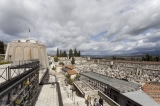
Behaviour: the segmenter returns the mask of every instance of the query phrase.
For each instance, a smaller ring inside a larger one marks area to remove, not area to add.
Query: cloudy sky
[[[146,53],[151,51],[155,52],[159,52],[160,42],[160,0],[0,0],[0,40],[2,40],[6,43],[15,39],[28,38],[28,28],[32,29],[31,30],[31,37],[37,39],[45,44],[49,53],[55,53],[57,47],[63,50],[67,50],[76,48],[81,51],[83,55],[87,54],[102,55],[123,54],[139,52],[146,52]]]

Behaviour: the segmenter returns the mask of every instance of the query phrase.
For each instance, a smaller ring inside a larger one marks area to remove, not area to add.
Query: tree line
[[[125,58],[121,57],[112,56],[112,58],[110,59],[115,60],[125,60]]]
[[[59,57],[65,57],[69,56],[69,58],[74,57],[80,57],[81,55],[80,51],[77,51],[75,48],[74,51],[71,49],[69,50],[69,54],[66,53],[66,51],[59,50],[57,47],[57,51],[56,56]]]
[[[160,56],[154,56],[147,54],[143,57],[142,56],[142,61],[160,61]]]
[[[4,44],[3,41],[0,41],[0,54],[4,54],[5,52],[4,48]]]
[[[57,51],[56,56],[59,57],[67,57],[67,55],[66,51],[59,50],[57,47]]]
[[[129,60],[134,61],[160,61],[160,56],[153,56],[147,53],[145,56],[137,58],[139,57],[135,58],[137,57],[131,57]],[[127,58],[121,57],[112,56],[112,58],[110,59],[115,60],[128,60]]]

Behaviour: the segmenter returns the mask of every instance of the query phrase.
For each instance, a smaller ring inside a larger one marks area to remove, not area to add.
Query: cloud
[[[14,39],[27,38],[28,36],[28,29],[31,28],[31,37],[37,39],[46,44],[48,52],[51,52],[55,53],[57,47],[63,50],[67,50],[76,48],[82,51],[82,54],[100,54],[106,55],[131,53],[136,52],[152,50],[156,52],[159,45],[160,35],[160,7],[160,0],[135,0],[137,1],[129,0],[120,0],[116,1],[102,0],[87,0],[89,1],[81,0],[66,0],[68,1],[60,0],[46,0],[48,1],[40,0],[18,0],[14,1],[6,0],[0,0],[0,35],[1,39],[6,43]]]

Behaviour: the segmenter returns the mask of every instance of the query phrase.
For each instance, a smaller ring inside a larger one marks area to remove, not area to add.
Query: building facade
[[[5,56],[5,60],[10,61],[17,61],[24,60],[39,59],[40,63],[41,66],[46,68],[50,67],[49,66],[46,50],[46,46],[38,41],[37,40],[29,39],[21,39],[19,40],[13,41],[8,43],[7,48],[6,54]]]
[[[80,80],[83,81],[84,81],[93,87],[94,89],[99,90],[105,94],[113,100],[119,104],[123,106],[151,106],[145,104],[145,101],[149,102],[153,104],[155,104],[155,106],[158,106],[158,104],[151,98],[143,93],[143,91],[140,91],[140,89],[141,85],[126,81],[114,78],[108,77],[104,75],[99,74],[94,72],[83,72],[85,73],[80,73]],[[137,92],[141,93],[144,98],[146,98],[146,100],[140,99],[141,100],[137,102],[136,98],[131,98],[135,96],[135,95],[141,97]],[[127,94],[130,93],[131,91],[131,94]]]

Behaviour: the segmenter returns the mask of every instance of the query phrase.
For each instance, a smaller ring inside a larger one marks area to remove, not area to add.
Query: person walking
[[[97,98],[95,98],[93,104],[93,106],[98,106]]]
[[[100,106],[103,106],[103,101],[102,97],[100,97],[99,102]]]

